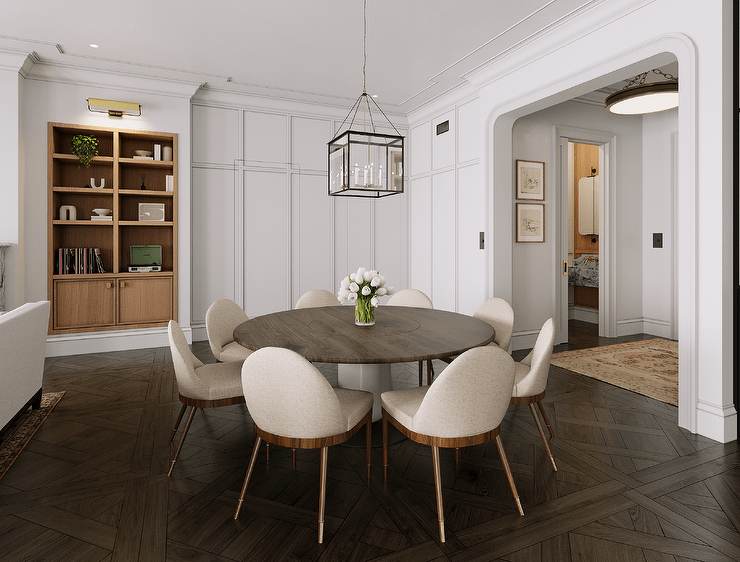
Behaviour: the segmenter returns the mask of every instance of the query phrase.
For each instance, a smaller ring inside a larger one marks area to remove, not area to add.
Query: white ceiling
[[[202,83],[205,87],[351,106],[363,89],[363,0],[211,0],[203,3],[192,0],[129,0],[125,2],[77,0],[27,0],[3,3],[0,21],[0,50],[32,53],[41,63],[145,75]],[[367,0],[367,92],[378,95],[378,102],[386,108],[406,113],[462,83],[464,74],[532,37],[540,30],[556,24],[596,0]]]

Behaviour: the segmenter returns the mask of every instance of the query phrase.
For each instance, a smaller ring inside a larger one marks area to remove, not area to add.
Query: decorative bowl
[[[93,212],[97,214],[99,216],[105,216],[112,212],[112,211],[113,210],[109,209],[95,208],[97,209],[93,209]]]
[[[139,156],[142,156],[147,157],[152,155],[152,151],[146,150],[135,150],[135,154]]]

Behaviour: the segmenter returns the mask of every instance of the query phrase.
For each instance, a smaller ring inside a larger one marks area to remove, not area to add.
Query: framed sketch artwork
[[[544,162],[528,161],[516,159],[516,199],[525,200],[535,200],[544,201]]]
[[[528,203],[516,203],[516,242],[544,242],[544,204]]]

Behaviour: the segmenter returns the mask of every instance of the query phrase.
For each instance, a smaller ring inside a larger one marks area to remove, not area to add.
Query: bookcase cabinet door
[[[172,318],[173,305],[172,284],[172,278],[167,276],[159,277],[119,278],[117,283],[118,295],[118,324],[143,324],[165,322]]]
[[[74,278],[76,279],[54,281],[54,300],[53,329],[58,330],[111,326],[115,324],[115,279],[111,278],[85,279]]]

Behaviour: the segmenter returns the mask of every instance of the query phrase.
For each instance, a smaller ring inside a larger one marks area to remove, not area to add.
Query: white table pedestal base
[[[338,385],[342,388],[361,390],[372,392],[374,396],[372,421],[375,422],[382,419],[381,393],[392,389],[391,374],[391,364],[386,363],[384,364],[338,364]]]

